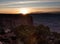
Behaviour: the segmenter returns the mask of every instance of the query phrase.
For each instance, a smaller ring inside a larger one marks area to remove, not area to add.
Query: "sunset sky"
[[[0,13],[18,13],[19,12],[21,8],[27,8],[31,10],[28,12],[38,12],[38,11],[42,12],[46,12],[59,11],[60,13],[60,0],[0,0]]]

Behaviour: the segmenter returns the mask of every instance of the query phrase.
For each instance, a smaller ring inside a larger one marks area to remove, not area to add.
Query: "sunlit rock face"
[[[4,28],[5,29],[10,28],[8,29],[13,28],[14,28],[20,25],[33,25],[32,16],[28,15],[25,16],[17,14],[16,15],[8,14],[1,14],[0,17],[0,26]]]

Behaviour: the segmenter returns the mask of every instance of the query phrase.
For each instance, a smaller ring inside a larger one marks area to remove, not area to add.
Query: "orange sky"
[[[44,12],[54,12],[59,11],[60,13],[60,8],[26,8],[31,10],[27,11],[30,13],[33,12],[41,12],[39,13]],[[19,13],[21,8],[6,8],[8,9],[4,8],[6,9],[0,9],[0,13],[11,13],[16,14],[14,13]]]
[[[41,12],[39,13],[44,12],[52,12],[59,11],[60,13],[60,0],[0,0],[0,13],[15,13],[13,14],[18,13],[20,13],[21,9],[22,8],[24,8],[31,9],[27,12],[29,13],[34,12]]]

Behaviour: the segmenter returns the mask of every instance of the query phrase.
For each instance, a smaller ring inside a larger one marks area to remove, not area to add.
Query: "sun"
[[[29,14],[27,13],[31,13],[28,11],[31,11],[27,8],[20,8],[19,13],[23,14],[24,15]]]

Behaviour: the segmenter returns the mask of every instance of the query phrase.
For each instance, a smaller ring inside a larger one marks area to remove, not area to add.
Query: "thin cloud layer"
[[[19,0],[22,1],[60,1],[60,0]]]
[[[10,2],[4,3],[0,3],[0,7],[2,5],[7,5],[18,4],[23,4],[34,3],[39,3],[41,1],[20,1],[16,2]]]
[[[15,1],[13,2],[1,3],[0,4],[0,8],[11,7],[15,7],[13,8],[17,7],[15,8],[22,7],[46,7],[47,8],[52,7],[56,8],[54,7],[60,8],[60,2],[47,2],[35,1],[16,1],[18,2]]]

